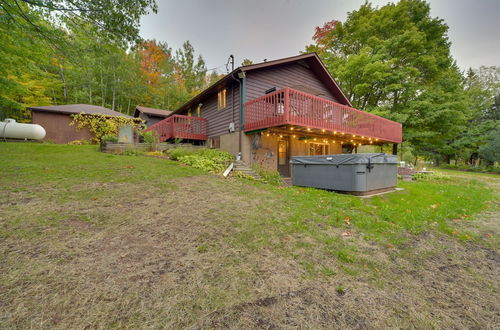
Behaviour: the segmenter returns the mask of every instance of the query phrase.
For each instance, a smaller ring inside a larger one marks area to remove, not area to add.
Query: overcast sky
[[[141,34],[143,38],[165,41],[174,49],[180,48],[184,41],[189,40],[197,52],[202,54],[209,69],[218,68],[218,73],[225,73],[225,64],[229,55],[234,54],[237,67],[245,57],[257,62],[296,55],[312,42],[315,27],[333,19],[344,21],[348,12],[358,9],[365,0],[198,0],[157,0],[159,7],[158,14],[151,14],[142,18]],[[449,37],[452,43],[451,52],[461,69],[476,68],[482,65],[500,65],[500,0],[430,0],[432,16],[444,19],[449,27]],[[372,0],[373,5],[380,6],[393,1]]]

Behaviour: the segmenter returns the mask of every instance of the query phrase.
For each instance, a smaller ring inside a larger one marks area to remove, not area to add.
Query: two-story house
[[[179,138],[187,140],[200,141],[210,147],[223,149],[236,155],[240,154],[243,161],[250,165],[257,163],[268,168],[277,170],[284,176],[290,176],[289,158],[295,155],[316,155],[349,152],[354,148],[361,145],[396,143],[402,142],[402,124],[354,108],[315,52],[287,58],[239,67],[174,111],[168,117],[149,128],[157,131],[162,141]]]

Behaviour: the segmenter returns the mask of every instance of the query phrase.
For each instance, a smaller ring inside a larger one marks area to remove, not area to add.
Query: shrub
[[[450,177],[448,175],[438,172],[429,172],[427,173],[415,173],[413,176],[413,180],[418,181],[431,181],[436,180],[434,181],[441,180],[448,180]]]
[[[217,162],[215,160],[198,155],[192,154],[194,155],[188,155],[179,157],[179,162],[184,164],[189,165],[195,168],[201,169],[208,172],[215,173],[221,172],[225,169],[225,165]]]
[[[168,153],[171,160],[176,160],[184,164],[213,173],[219,173],[225,170],[225,169],[233,157],[230,153],[215,149],[204,149],[206,148],[189,150],[181,148],[175,148]]]
[[[144,153],[144,152],[134,149],[128,149],[118,154],[121,154],[119,155],[132,156],[136,156],[143,155]]]
[[[117,143],[118,141],[118,137],[114,135],[108,134],[101,137],[101,142],[106,142]]]
[[[169,157],[171,160],[178,161],[180,157],[192,154],[192,151],[180,148],[176,148],[170,151],[169,152]]]
[[[155,131],[149,131],[142,133],[142,134],[144,141],[144,143],[150,144],[150,151],[155,151],[157,150],[157,146],[159,142],[159,137],[157,132]]]
[[[265,181],[269,184],[277,186],[279,186],[283,184],[281,176],[278,171],[274,170],[271,170],[258,165],[254,165],[253,167],[254,171],[258,173],[263,179]]]

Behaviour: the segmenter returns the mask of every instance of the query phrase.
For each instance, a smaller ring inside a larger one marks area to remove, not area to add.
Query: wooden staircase
[[[233,162],[234,166],[232,171],[232,175],[234,175],[237,173],[241,173],[252,177],[256,180],[263,180],[261,176],[258,174],[250,167],[244,162],[240,160],[237,160]]]

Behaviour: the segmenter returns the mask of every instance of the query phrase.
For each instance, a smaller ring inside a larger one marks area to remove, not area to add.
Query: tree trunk
[[[89,100],[90,104],[93,104],[92,93],[92,87],[90,82],[89,85]]]
[[[101,88],[102,104],[103,108],[105,105],[105,93],[106,91],[103,78],[102,66],[101,65],[100,76]]]
[[[115,108],[115,101],[116,89],[115,72],[113,72],[113,82],[112,99],[112,109],[114,112]]]
[[[63,93],[64,99],[66,103],[70,103],[68,101],[68,97],[67,86],[64,73],[64,69],[62,65],[60,65],[60,76],[63,83]]]

